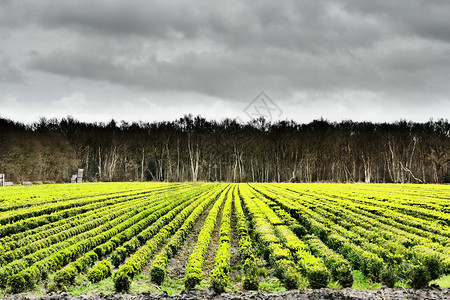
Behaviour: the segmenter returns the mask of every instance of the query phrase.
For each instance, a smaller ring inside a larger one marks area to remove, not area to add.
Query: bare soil
[[[231,224],[230,222],[231,228],[230,253],[231,256],[230,261],[230,267],[233,269],[239,264],[241,263],[240,253],[239,242],[239,237],[237,231],[237,222],[234,207],[234,201],[232,207]]]
[[[431,300],[435,300],[450,299],[450,290],[434,285],[424,289],[383,288],[378,290],[365,291],[367,290],[339,289],[295,290],[277,293],[233,293],[215,294],[212,289],[206,290],[186,290],[177,295],[169,295],[165,293],[159,294],[144,293],[136,295],[124,294],[103,294],[81,295],[74,296],[68,293],[56,294],[50,294],[40,297],[17,295],[8,296],[5,300],[15,300],[22,299],[35,300],[39,299],[46,300],[54,300],[58,299],[73,300],[117,300],[121,299],[128,300],[182,300],[200,300],[215,299],[220,300],[224,299],[245,300],[259,299],[270,300],[292,300],[296,299],[305,300],[320,300],[324,299],[341,300],[358,300],[362,299],[393,300],[407,299],[410,300],[420,300],[424,299]]]

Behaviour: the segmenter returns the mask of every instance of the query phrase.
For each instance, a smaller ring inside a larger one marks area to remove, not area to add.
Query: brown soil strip
[[[232,205],[231,226],[231,231],[230,252],[231,252],[230,267],[233,269],[239,264],[241,263],[240,252],[239,242],[239,238],[237,230],[237,221],[235,213],[234,202],[234,200]]]

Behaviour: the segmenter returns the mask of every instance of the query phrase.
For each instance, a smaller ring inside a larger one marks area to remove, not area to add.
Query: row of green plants
[[[110,213],[121,209],[129,207],[131,202],[120,202],[109,206],[104,206],[70,218],[66,221],[62,220],[52,223],[27,231],[13,235],[8,239],[4,238],[0,247],[0,265],[4,265],[13,261],[13,260],[22,258],[29,254],[35,253],[40,249],[48,247],[53,244],[65,241],[69,238],[82,233],[89,229],[95,228],[95,226],[99,225],[115,216]],[[160,194],[164,197],[169,196],[173,192]],[[130,201],[142,201],[141,197]],[[160,198],[154,198],[155,202]]]
[[[407,216],[394,212],[383,211],[375,207],[366,205],[356,204],[350,200],[346,199],[339,199],[322,197],[317,199],[314,197],[309,201],[315,205],[322,203],[326,206],[330,206],[334,205],[334,210],[340,210],[343,215],[352,214],[356,216],[355,219],[364,220],[359,224],[369,230],[377,229],[376,232],[380,233],[384,231],[390,231],[390,233],[385,235],[386,239],[393,238],[407,247],[418,245],[425,245],[442,253],[448,253],[448,247],[449,241],[448,237],[444,236],[445,230],[440,230],[440,226],[435,223],[423,220],[419,223],[412,216]]]
[[[228,193],[228,195],[222,212],[222,216],[219,234],[219,244],[218,249],[216,254],[215,263],[213,270],[209,273],[210,283],[216,292],[221,293],[225,291],[225,287],[230,283],[229,274],[231,270],[230,263],[231,255],[230,251],[231,245],[230,246],[231,236],[231,220],[234,192],[236,190],[236,186],[233,186],[233,191]]]
[[[302,277],[299,270],[294,262],[294,257],[293,255],[276,234],[274,226],[268,221],[266,216],[259,206],[252,200],[256,197],[250,192],[249,187],[240,185],[239,190],[239,195],[243,201],[245,212],[249,219],[252,230],[252,238],[263,255],[266,260],[274,267],[276,275],[287,289],[297,289],[302,279]]]
[[[274,193],[260,186],[263,193],[270,198],[274,199],[300,219],[308,230],[318,236],[331,248],[340,253],[350,261],[355,269],[359,269],[367,276],[374,276],[388,285],[393,285],[397,279],[402,279],[417,287],[423,286],[432,280],[448,271],[448,265],[442,257],[437,256],[435,251],[429,249],[425,252],[420,252],[403,247],[391,241],[389,244],[379,236],[376,240],[368,241],[365,235],[370,231],[348,221],[353,216],[348,212],[337,213],[330,208],[327,210],[322,208],[319,199],[304,202],[302,196],[291,200],[279,196],[283,193],[278,191]],[[337,224],[348,225],[351,231]],[[373,226],[369,226],[373,231],[378,229]],[[357,222],[357,215],[352,220]]]
[[[394,210],[384,203],[389,201],[390,205],[398,200],[389,198],[376,199],[377,192],[373,191],[370,196],[362,194],[353,195],[340,194],[336,192],[321,193],[317,191],[311,192],[306,192],[302,191],[302,194],[316,200],[336,202],[341,205],[349,205],[352,207],[358,208],[364,213],[374,214],[380,217],[384,217],[401,227],[402,223],[404,227],[408,227],[412,230],[416,229],[419,234],[433,238],[444,238],[443,242],[447,244],[449,243],[450,231],[450,227],[440,224],[435,219],[428,217],[422,218],[424,217],[420,213],[415,216],[402,213]],[[445,206],[441,206],[434,211],[442,212]]]
[[[333,279],[339,282],[344,287],[351,287],[353,283],[352,266],[343,256],[329,248],[317,237],[308,233],[306,229],[294,218],[288,213],[280,207],[273,201],[265,197],[261,199],[275,211],[280,218],[284,220],[289,229],[305,242],[313,255],[322,259],[330,272]]]
[[[48,248],[52,245],[63,242],[65,242],[69,239],[95,228],[105,223],[110,221],[118,216],[123,212],[129,210],[130,204],[135,203],[133,202],[121,203],[116,206],[109,207],[106,215],[104,210],[99,214],[90,214],[89,218],[84,218],[75,223],[73,222],[71,227],[62,231],[51,234],[47,231],[42,232],[43,238],[2,254],[0,254],[0,261],[3,265],[24,257],[39,250]],[[160,205],[162,200],[160,199],[154,199],[151,203],[151,205]],[[147,197],[138,200],[138,203],[149,198]],[[148,210],[140,213],[141,214],[150,213]],[[54,229],[49,231],[53,233]]]
[[[37,241],[49,238],[54,235],[61,233],[72,228],[88,222],[93,219],[102,217],[108,210],[115,210],[119,207],[123,207],[128,204],[122,202],[109,206],[103,207],[93,210],[65,219],[55,222],[30,230],[11,235],[0,239],[0,243],[2,248],[0,251],[0,257],[4,256],[4,253],[16,250],[16,249],[27,246]],[[3,265],[5,260],[0,259],[1,264]]]
[[[211,203],[215,201],[217,196],[222,190],[221,186],[218,187],[210,192],[204,194],[197,200],[192,203],[179,213],[176,216],[170,223],[166,225],[153,237],[149,240],[135,253],[128,258],[125,262],[113,275],[113,279],[116,291],[120,292],[129,290],[131,282],[135,275],[139,274],[153,256],[169,239],[183,224],[188,218],[197,218]]]
[[[260,199],[260,195],[251,191],[254,196],[251,200],[259,207],[261,211],[266,217],[274,228],[276,234],[290,252],[300,271],[307,279],[311,288],[319,288],[326,287],[330,279],[330,273],[321,258],[315,257],[309,250],[307,245],[295,234],[292,231],[289,227],[280,223],[284,223],[269,206],[264,201]],[[269,215],[277,216],[278,220],[275,224],[270,221]]]
[[[0,268],[0,286],[4,288],[9,278],[9,277],[20,272],[36,263],[45,259],[54,254],[64,250],[70,247],[74,244],[88,240],[96,235],[101,234],[103,230],[107,230],[113,226],[117,225],[133,215],[129,208],[125,207],[121,207],[121,209],[110,212],[102,217],[103,225],[77,235],[73,237],[55,244],[50,247],[44,248],[30,254],[20,259],[15,260],[8,264]],[[144,200],[140,199],[139,202],[131,202],[138,208],[144,210],[146,205],[150,202],[148,199]]]
[[[168,221],[175,215],[185,207],[190,204],[193,200],[189,199],[189,196],[195,196],[197,191],[193,193],[181,194],[184,196],[177,200],[172,198],[165,199],[157,205],[153,204],[150,208],[143,212],[147,216],[125,230],[112,237],[106,242],[96,247],[62,269],[56,272],[54,282],[57,289],[68,286],[73,284],[76,276],[87,268],[93,265],[95,261],[110,253],[116,248],[137,235],[156,221],[162,219]],[[93,267],[97,269],[101,266]],[[168,201],[168,199],[173,200],[174,201]],[[136,214],[133,218],[138,216]],[[93,272],[97,274],[99,272]]]
[[[305,206],[280,196],[280,193],[274,193],[259,187],[261,192],[281,206],[284,209],[288,210],[298,220],[300,224],[306,228],[308,232],[318,236],[329,248],[342,254],[352,265],[354,269],[358,269],[362,271],[364,275],[377,277],[381,270],[383,264],[383,260],[369,251],[363,249],[357,245],[350,239],[344,237],[336,231],[336,224],[310,209]]]
[[[244,212],[239,194],[239,190],[238,186],[234,189],[233,193],[234,203],[233,201],[236,220],[237,233],[239,240],[239,251],[241,260],[244,261],[244,265],[243,270],[244,270],[243,285],[244,289],[249,290],[258,290],[259,286],[259,281],[257,264],[257,260],[249,230],[245,213]]]
[[[23,208],[39,206],[44,204],[69,201],[71,200],[110,195],[118,195],[135,192],[140,190],[144,191],[149,190],[149,187],[153,190],[163,189],[167,189],[167,184],[163,183],[152,183],[150,187],[148,183],[110,183],[106,184],[98,183],[86,183],[84,184],[69,185],[65,184],[57,184],[34,186],[16,186],[5,189],[0,189],[0,212],[13,211]],[[171,187],[179,184],[171,184]]]
[[[380,201],[392,201],[410,206],[416,206],[433,210],[439,210],[444,209],[445,213],[449,211],[445,209],[445,201],[448,201],[448,189],[446,194],[444,190],[445,186],[439,186],[438,189],[430,189],[431,185],[427,186],[423,185],[417,188],[417,186],[399,185],[395,186],[389,185],[366,185],[362,188],[358,189],[358,197],[377,200]],[[350,189],[340,186],[336,189],[323,189],[329,194],[338,195],[344,197],[351,197],[356,195],[349,190]]]
[[[26,219],[43,215],[47,215],[56,212],[60,213],[73,208],[80,207],[94,203],[99,203],[113,199],[120,198],[139,197],[145,196],[151,193],[160,192],[157,188],[156,190],[146,191],[137,191],[129,193],[116,194],[110,195],[105,195],[93,197],[76,198],[76,199],[60,201],[53,203],[48,203],[41,205],[36,205],[29,207],[6,212],[0,213],[0,225],[2,225]]]
[[[410,201],[397,198],[396,200],[391,197],[385,197],[378,199],[372,195],[377,194],[374,190],[374,193],[364,196],[360,194],[357,194],[357,197],[353,196],[347,196],[344,198],[349,198],[353,200],[362,204],[373,204],[381,207],[385,210],[396,211],[401,213],[407,215],[427,220],[436,220],[440,221],[443,225],[450,225],[450,214],[443,212],[439,207],[436,211],[436,207],[430,208],[425,208],[423,207],[410,205]],[[337,194],[337,196],[342,197],[342,195]],[[334,194],[336,195],[336,191]]]
[[[39,227],[20,232],[6,236],[0,239],[0,244],[4,251],[10,251],[40,239],[46,238],[56,233],[58,233],[77,225],[82,222],[84,218],[90,218],[92,214],[96,214],[101,215],[103,212],[108,210],[115,205],[126,205],[126,201],[125,201],[114,204],[110,206],[102,206],[96,209],[89,210],[83,213],[78,214],[64,219],[43,225]],[[2,252],[0,249],[0,253]]]
[[[115,249],[112,253],[110,258],[111,262],[116,268],[120,266],[125,260],[128,257],[147,242],[150,239],[158,233],[160,229],[164,227],[168,223],[174,219],[178,214],[195,200],[197,200],[197,196],[207,191],[205,190],[191,194],[184,194],[177,196],[188,200],[176,207],[161,217],[154,223]]]
[[[331,203],[326,204],[337,214],[339,213],[342,218],[340,222],[343,226],[364,236],[375,241],[381,245],[396,244],[388,248],[404,253],[410,252],[411,256],[415,254],[414,247],[418,246],[429,249],[431,251],[436,252],[435,255],[440,256],[444,259],[448,259],[448,247],[444,246],[447,238],[435,234],[433,239],[430,239],[428,234],[422,234],[422,231],[414,227],[410,227],[389,221],[394,218],[379,217],[375,218],[371,215],[367,215],[359,209],[351,209],[351,206],[347,207]]]
[[[103,243],[134,224],[146,215],[140,213],[149,209],[148,205],[154,201],[150,199],[145,199],[138,202],[131,202],[129,207],[116,212],[110,212],[117,215],[118,217],[100,226],[60,243],[56,244],[49,248],[43,249],[25,257],[23,260],[17,260],[1,269],[0,276],[0,280],[4,281],[4,277],[8,274],[7,281],[7,286],[17,291],[17,289],[23,290],[27,288],[31,288],[34,284],[47,277],[48,273],[58,270],[66,264]],[[19,264],[20,261],[23,265]],[[26,282],[26,284],[21,283]]]
[[[186,273],[184,279],[185,288],[189,289],[193,288],[200,283],[203,278],[202,269],[206,256],[208,250],[211,242],[211,236],[214,230],[221,207],[227,197],[230,187],[228,187],[220,196],[210,211],[205,221],[199,234],[198,239],[195,246],[193,251],[189,257],[186,266]]]
[[[410,260],[415,264],[418,261],[426,266],[431,274],[431,278],[435,279],[441,275],[445,274],[445,270],[449,269],[448,260],[449,262],[448,248],[427,238],[423,237],[418,234],[418,229],[414,227],[406,227],[401,224],[393,224],[388,221],[393,219],[387,219],[371,215],[367,216],[364,212],[357,208],[357,214],[351,205],[346,206],[338,202],[334,202],[329,198],[327,202],[321,199],[310,202],[311,204],[322,207],[333,214],[328,219],[335,217],[338,223],[363,237],[362,239],[358,237],[352,237],[354,241],[364,240],[364,238],[372,241],[379,246],[372,246],[373,252],[377,254],[381,257],[390,265],[395,265]],[[379,221],[393,225],[387,225]],[[394,227],[396,225],[401,228]],[[435,235],[437,239],[440,237]],[[327,213],[322,212],[323,215]]]
[[[25,231],[57,221],[66,219],[70,217],[90,211],[102,207],[109,206],[118,203],[123,202],[127,202],[136,199],[142,198],[142,195],[133,195],[130,197],[120,197],[109,199],[104,201],[94,202],[80,207],[76,207],[36,217],[33,217],[26,219],[10,224],[0,226],[0,237]]]
[[[191,230],[194,226],[197,220],[202,212],[199,210],[193,213],[184,223],[180,229],[175,233],[161,251],[156,257],[150,268],[151,280],[159,285],[163,282],[167,271],[167,267],[170,259],[176,254],[178,250],[183,244],[185,239]],[[226,189],[223,194],[227,193]]]
[[[425,200],[421,202],[419,189],[395,186],[351,185],[242,184],[229,186],[222,184],[174,184],[175,188],[165,184],[146,185],[140,184],[128,189],[122,184],[118,194],[101,187],[89,188],[86,197],[82,197],[81,185],[72,185],[77,191],[71,196],[69,186],[60,188],[47,200],[43,197],[17,201],[17,209],[11,209],[14,205],[12,192],[4,202],[9,207],[0,214],[0,286],[14,292],[20,292],[45,279],[54,272],[52,283],[60,288],[73,284],[78,274],[86,272],[88,279],[95,283],[111,276],[113,265],[120,268],[112,276],[117,291],[128,290],[132,280],[159,251],[149,269],[152,281],[160,285],[166,277],[169,262],[178,251],[201,214],[212,206],[193,252],[187,263],[185,288],[194,288],[203,278],[203,265],[210,247],[212,233],[220,224],[219,241],[214,268],[209,275],[211,286],[221,293],[229,283],[230,260],[231,216],[235,214],[240,254],[243,264],[243,283],[245,289],[258,289],[258,267],[255,253],[262,253],[286,288],[294,288],[307,280],[312,288],[325,287],[332,278],[344,287],[351,287],[353,280],[352,270],[359,270],[366,276],[391,287],[400,280],[414,287],[425,287],[430,281],[450,273],[450,229],[448,225],[448,195],[440,189],[426,185]],[[33,193],[24,190],[22,194],[32,197]],[[219,225],[216,220],[222,210],[222,218]]]

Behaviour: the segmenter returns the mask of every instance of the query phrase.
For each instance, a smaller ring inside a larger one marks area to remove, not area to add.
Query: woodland
[[[234,119],[225,119],[221,121],[208,120],[200,116],[186,115],[178,120],[159,122],[106,122],[86,123],[69,116],[61,119],[43,119],[31,124],[24,124],[0,117],[0,173],[6,174],[6,180],[18,183],[25,181],[42,182],[70,182],[70,176],[79,168],[83,168],[86,181],[163,181],[174,182],[193,181],[216,182],[345,182],[400,183],[450,183],[450,125],[447,119],[433,120],[423,123],[410,122],[403,120],[392,123],[357,122],[351,121],[332,122],[322,119],[315,120],[307,124],[300,124],[293,121],[269,122],[263,118],[255,119],[243,125]]]

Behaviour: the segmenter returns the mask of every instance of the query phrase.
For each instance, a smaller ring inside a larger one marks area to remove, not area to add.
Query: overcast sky
[[[384,0],[368,1],[360,0],[224,1],[79,1],[24,1],[0,0],[0,116],[26,122],[36,121],[40,117],[62,117],[71,115],[82,121],[106,121],[111,119],[133,121],[173,120],[188,113],[199,114],[209,119],[238,118],[245,122],[254,116],[264,115],[269,119],[292,119],[303,124],[321,117],[334,121],[350,119],[360,121],[393,121],[403,119],[417,121],[450,117],[450,0]]]

